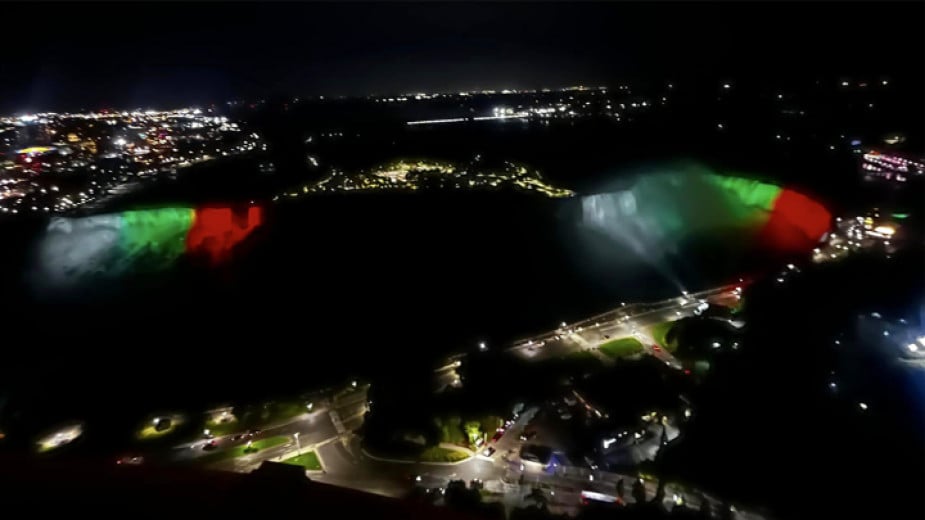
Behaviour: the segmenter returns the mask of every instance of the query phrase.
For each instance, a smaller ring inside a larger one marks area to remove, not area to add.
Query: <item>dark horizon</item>
[[[412,92],[553,88],[571,85],[609,85],[621,81],[732,77],[782,81],[830,76],[906,77],[908,82],[922,83],[922,3],[701,4],[655,3],[546,4],[525,6],[517,4],[253,4],[53,3],[5,5],[6,19],[20,21],[8,27],[8,37],[18,50],[4,54],[0,79],[3,113],[106,108],[163,108],[223,102],[230,99],[281,96],[350,96]]]

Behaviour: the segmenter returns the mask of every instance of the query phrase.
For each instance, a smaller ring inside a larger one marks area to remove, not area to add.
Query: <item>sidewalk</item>
[[[477,454],[470,449],[453,444],[444,442],[438,443],[438,447],[453,451],[461,452],[466,454],[471,457],[473,457]]]
[[[469,458],[454,462],[437,462],[423,461],[416,459],[412,460],[404,459],[396,459],[377,456],[369,453],[364,446],[361,451],[365,456],[373,460],[384,462],[400,464],[416,464],[438,466],[455,466],[475,460],[471,451],[464,448],[453,451],[463,451],[469,454]],[[440,447],[447,449],[453,449],[447,446],[456,446],[452,445],[444,446],[445,443],[441,443]]]
[[[309,452],[313,452],[318,461],[321,468],[320,470],[316,470],[306,469],[306,473],[313,474],[326,473],[327,471],[324,461],[319,452],[318,448],[334,441],[339,440],[340,436],[336,437],[333,437],[317,443],[284,452],[276,457],[278,462],[281,462],[289,459]]]

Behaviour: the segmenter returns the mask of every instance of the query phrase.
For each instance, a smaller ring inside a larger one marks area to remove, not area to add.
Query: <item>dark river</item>
[[[390,158],[408,156],[463,160],[479,152],[488,160],[515,159],[539,168],[552,183],[587,194],[631,190],[639,169],[657,174],[663,161],[691,157],[684,147],[662,159],[660,148],[637,138],[621,143],[622,131],[604,132],[598,127],[530,129],[503,124],[484,129],[442,129],[437,133],[371,131],[370,135],[305,146],[304,139],[318,133],[304,128],[281,132],[267,156],[209,165],[110,202],[102,214],[113,215],[138,207],[236,208],[235,226],[249,228],[221,258],[156,251],[165,260],[136,270],[131,262],[84,273],[76,283],[58,284],[57,274],[83,259],[77,252],[101,241],[111,221],[94,221],[95,234],[75,235],[64,246],[50,238],[46,221],[3,223],[11,254],[4,256],[6,350],[2,384],[7,396],[38,419],[92,418],[107,422],[115,409],[125,422],[164,407],[192,408],[233,399],[255,399],[316,388],[354,376],[384,376],[400,367],[428,366],[444,354],[473,348],[481,340],[493,347],[629,301],[652,300],[731,281],[801,255],[805,249],[776,250],[761,240],[759,222],[730,220],[666,232],[662,218],[698,221],[697,203],[679,209],[676,195],[637,203],[646,223],[614,238],[589,227],[582,197],[558,201],[518,192],[470,192],[349,194],[311,197],[280,205],[268,201],[280,188],[319,176],[305,166],[304,154],[314,153],[326,164],[357,168]],[[828,204],[851,197],[805,185],[802,190]],[[262,209],[258,223],[240,224],[251,202]],[[715,193],[698,192],[704,207],[716,204]],[[259,172],[258,163],[274,162],[275,173]],[[785,172],[779,182],[792,184],[793,172]],[[767,169],[754,177],[773,181]],[[635,153],[622,155],[633,143],[640,144]]]

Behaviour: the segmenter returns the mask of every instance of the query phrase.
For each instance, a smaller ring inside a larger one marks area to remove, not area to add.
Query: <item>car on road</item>
[[[496,432],[491,439],[491,442],[496,442],[502,437],[505,432],[505,430],[499,428]]]
[[[248,435],[249,437],[253,437],[260,434],[263,431],[259,429],[251,429],[250,431],[249,429]]]
[[[130,465],[141,465],[144,461],[144,457],[139,455],[126,455],[120,458],[115,462],[119,465],[125,464]]]
[[[496,451],[497,450],[493,447],[489,447],[484,450],[483,449],[482,455],[486,457],[491,457]]]
[[[652,345],[652,349],[657,352],[659,352],[661,351],[661,347],[657,345]]]
[[[520,440],[523,441],[527,441],[531,439],[536,436],[537,432],[534,430],[530,430],[528,431],[524,431],[520,436]]]
[[[246,435],[242,433],[240,434],[236,434],[231,437],[232,442],[233,441],[237,441],[243,439],[245,436]]]
[[[209,441],[205,443],[204,442],[202,449],[207,451],[212,450],[218,447],[218,442],[214,439],[213,439]]]

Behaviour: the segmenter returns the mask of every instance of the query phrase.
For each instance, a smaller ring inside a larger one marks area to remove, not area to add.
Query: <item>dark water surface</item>
[[[229,261],[215,267],[183,256],[167,271],[94,281],[62,294],[36,293],[33,279],[35,242],[47,224],[41,221],[4,224],[10,252],[4,259],[6,345],[2,384],[19,407],[49,418],[110,417],[115,409],[127,420],[164,407],[192,407],[234,399],[258,398],[315,388],[353,376],[383,376],[398,367],[429,366],[444,354],[473,348],[480,340],[494,346],[630,301],[653,300],[730,281],[784,261],[755,243],[748,230],[724,229],[682,237],[670,247],[672,254],[631,250],[588,239],[576,200],[552,200],[519,193],[350,194],[309,198],[293,203],[270,205],[267,200],[281,187],[319,175],[297,167],[304,150],[292,140],[275,151],[276,174],[259,173],[255,161],[209,166],[110,203],[108,212],[137,207],[261,203],[266,209],[265,223],[238,245]],[[614,139],[597,135],[597,129],[567,138],[572,147],[551,148],[560,134],[544,129],[533,163],[557,184],[589,191],[631,169],[601,143]],[[512,159],[528,160],[528,133],[500,126],[514,137],[499,141],[467,134],[453,159],[479,152],[501,158],[510,144]],[[423,141],[403,136],[408,146],[376,145],[370,157],[408,155],[446,157],[448,134],[431,148],[429,133]],[[337,149],[321,158],[363,155]]]

